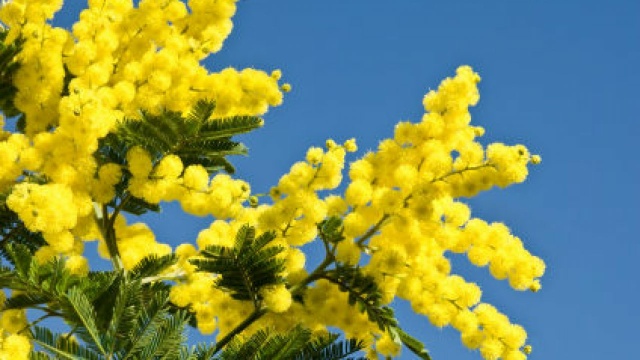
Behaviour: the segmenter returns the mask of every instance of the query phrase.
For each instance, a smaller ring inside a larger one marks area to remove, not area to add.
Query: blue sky
[[[507,189],[490,191],[469,202],[475,215],[491,221],[504,221],[531,251],[543,257],[549,266],[538,294],[513,292],[506,283],[488,278],[486,270],[470,268],[463,259],[454,259],[454,268],[481,284],[485,298],[527,328],[534,350],[531,359],[631,359],[637,351],[637,342],[640,242],[634,225],[640,220],[640,167],[635,153],[640,137],[638,120],[640,71],[640,2],[634,0],[590,1],[564,0],[456,1],[355,1],[243,0],[238,3],[235,28],[222,51],[206,60],[210,69],[253,67],[268,70],[282,68],[285,81],[294,85],[283,105],[265,114],[266,127],[242,139],[250,148],[249,158],[232,159],[239,169],[238,176],[250,181],[257,192],[268,190],[294,161],[302,159],[308,146],[323,144],[326,138],[341,140],[356,136],[361,150],[373,149],[381,139],[391,136],[394,124],[401,120],[419,121],[422,112],[422,95],[462,64],[469,64],[482,75],[480,104],[471,112],[475,123],[486,128],[485,142],[525,143],[535,153],[542,154],[543,164],[532,169],[528,182]],[[427,319],[410,314],[403,305],[399,315],[401,323],[428,346],[434,359],[480,359],[480,354],[464,349],[455,330],[432,328]],[[170,205],[161,217],[149,218],[161,241],[174,244],[195,239],[199,230],[209,225],[210,219],[183,216]]]

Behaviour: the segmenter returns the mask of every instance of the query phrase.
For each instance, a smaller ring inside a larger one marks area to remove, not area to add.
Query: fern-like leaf
[[[306,360],[355,359],[350,357],[364,348],[363,342],[358,340],[338,341],[339,336],[335,334],[314,338],[311,331],[298,325],[285,333],[275,333],[268,329],[262,329],[245,338],[237,337],[229,343],[215,359],[222,360],[240,359],[255,360],[263,359],[276,360]],[[357,359],[365,359],[361,357]]]
[[[19,244],[12,244],[7,247],[7,251],[9,258],[14,266],[14,269],[17,276],[25,280],[29,278],[29,274],[31,266],[34,261],[31,253],[27,247],[23,245]]]
[[[13,264],[10,256],[6,249],[9,244],[17,244],[25,246],[31,253],[35,253],[39,248],[45,245],[45,241],[41,234],[32,232],[26,228],[23,222],[19,219],[18,215],[9,209],[5,203],[6,194],[2,194],[0,197],[0,236],[3,238],[0,241],[0,254],[7,260]]]
[[[4,305],[3,310],[16,309],[24,309],[38,305],[45,304],[51,302],[52,298],[51,297],[41,293],[28,293],[23,293],[14,295],[6,300]]]
[[[175,254],[170,254],[162,256],[152,255],[143,258],[129,273],[130,279],[135,280],[140,280],[146,277],[150,277],[159,275],[160,273],[176,263],[178,259]]]
[[[75,315],[74,318],[66,318],[76,323],[72,325],[77,326],[77,334],[92,348],[94,348],[102,354],[107,354],[103,346],[100,332],[96,324],[96,314],[94,308],[88,298],[77,288],[73,288],[68,291],[67,297],[67,312]]]
[[[184,333],[184,328],[188,320],[189,315],[184,310],[173,316],[164,317],[162,322],[150,339],[151,340],[145,348],[144,346],[142,353],[135,359],[150,360],[159,357],[174,359],[178,358],[182,344],[186,339]]]
[[[33,351],[28,355],[30,355],[29,359],[32,360],[53,360],[53,358],[46,353],[41,351]]]
[[[397,327],[398,323],[394,316],[393,308],[381,305],[382,293],[379,288],[373,277],[364,274],[360,268],[356,266],[352,266],[340,264],[334,269],[327,271],[322,277],[338,285],[340,290],[348,293],[348,301],[351,306],[356,305],[361,312],[366,312],[369,320],[377,324],[381,330],[386,331],[391,327]]]
[[[126,153],[132,146],[139,146],[148,151],[156,162],[164,156],[170,154],[174,154],[180,157],[184,165],[200,164],[212,171],[218,171],[221,167],[232,173],[233,169],[224,157],[230,155],[246,155],[246,149],[244,145],[230,140],[233,136],[253,130],[261,126],[263,122],[260,118],[251,116],[239,116],[220,119],[210,119],[215,107],[214,101],[201,100],[195,105],[190,114],[184,117],[178,112],[165,111],[158,115],[142,112],[140,119],[125,119],[118,127],[116,131],[103,139],[98,154],[102,162],[115,162],[123,165]]]
[[[41,348],[45,351],[54,355],[57,359],[80,360],[100,360],[104,359],[101,355],[88,348],[80,345],[72,338],[60,334],[56,334],[47,328],[36,326],[34,326],[33,333],[33,341]],[[42,358],[43,354],[39,356]]]
[[[399,327],[389,328],[389,333],[394,341],[400,342],[422,360],[431,360],[430,354],[422,342],[407,333]]]
[[[294,360],[326,360],[351,359],[364,360],[364,357],[351,357],[359,352],[364,348],[364,344],[361,340],[353,339],[349,339],[342,341],[338,341],[339,336],[335,334],[331,334],[315,339],[305,345],[296,356]]]
[[[320,238],[327,242],[336,243],[340,242],[344,239],[343,232],[343,222],[341,218],[337,216],[333,216],[324,220],[318,224],[318,234]]]
[[[0,110],[8,117],[16,116],[19,112],[14,104],[14,99],[17,93],[17,89],[13,84],[13,78],[19,66],[19,63],[16,58],[17,54],[20,52],[23,41],[19,39],[9,44],[5,44],[4,41],[9,31],[5,29],[0,29]]]
[[[255,228],[245,225],[238,231],[234,247],[214,246],[209,246],[201,252],[203,258],[190,260],[199,270],[221,275],[218,279],[217,286],[229,290],[233,298],[240,300],[248,300],[256,303],[260,300],[258,291],[263,287],[283,283],[284,279],[282,273],[284,269],[284,260],[275,257],[284,250],[279,246],[270,246],[270,242],[275,238],[274,232],[267,232],[255,239]]]
[[[159,294],[159,295],[143,307],[139,309],[134,324],[129,333],[130,345],[126,346],[129,348],[127,356],[124,357],[127,358],[147,348],[161,327],[168,313],[163,309],[167,301],[166,296],[162,296],[165,294]]]
[[[137,146],[143,148],[151,155],[153,163],[156,164],[164,157],[171,154],[178,156],[185,167],[197,164],[203,166],[210,174],[222,171],[232,174],[235,170],[226,157],[230,155],[247,155],[247,149],[243,144],[233,141],[232,136],[247,132],[262,126],[263,121],[259,117],[241,116],[218,119],[210,119],[216,104],[212,101],[200,100],[186,117],[176,112],[166,111],[156,114],[142,111],[139,118],[123,120],[114,131],[100,140],[99,148],[95,155],[100,164],[111,163],[122,165],[125,170],[120,183],[116,185],[116,197],[107,205],[113,208],[118,207],[122,211],[138,215],[151,211],[160,211],[159,206],[131,196],[127,192],[131,175],[127,170],[126,154],[133,147]]]
[[[257,117],[251,116],[233,116],[235,117],[230,117],[212,120],[203,122],[200,128],[201,138],[207,140],[213,139],[230,138],[238,134],[249,132],[263,125],[263,120]]]

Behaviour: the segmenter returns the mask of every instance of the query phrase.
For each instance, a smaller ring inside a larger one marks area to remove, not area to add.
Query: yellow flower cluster
[[[0,311],[0,360],[25,360],[29,359],[29,354],[31,350],[31,343],[28,337],[20,333],[27,327],[27,318],[24,310],[20,310],[10,309],[11,310]],[[0,304],[3,304],[5,300],[5,295],[4,291],[0,291]]]
[[[23,182],[14,186],[13,190],[6,200],[7,205],[12,211],[16,212],[29,230],[35,232],[41,232],[45,239],[54,250],[60,253],[70,253],[74,247],[75,238],[71,231],[76,225],[79,216],[85,216],[93,210],[91,200],[86,198],[78,198],[68,186],[54,183],[41,185],[33,183]]]
[[[372,355],[398,356],[401,347],[363,314],[348,306],[347,294],[327,279],[309,281],[302,246],[318,239],[318,224],[332,216],[343,218],[343,240],[336,244],[325,243],[330,261],[359,266],[379,284],[386,305],[398,297],[409,301],[414,310],[439,327],[450,325],[460,331],[463,345],[478,350],[485,359],[521,360],[529,353],[525,331],[491,305],[482,303],[480,287],[451,272],[450,254],[465,254],[472,264],[487,268],[495,279],[506,279],[514,289],[538,291],[546,264],[528,251],[505,225],[472,218],[470,208],[460,200],[496,186],[503,187],[526,180],[529,165],[542,161],[521,145],[490,144],[484,148],[476,139],[484,134],[484,128],[470,125],[469,107],[479,102],[478,75],[466,65],[424,97],[425,114],[419,123],[399,122],[393,136],[349,166],[349,182],[342,196],[325,194],[341,185],[346,153],[358,150],[353,138],[340,145],[329,139],[325,148],[312,147],[270,191],[271,204],[258,204],[247,183],[219,173],[211,179],[203,165],[185,165],[177,155],[167,154],[157,159],[139,146],[128,150],[125,165],[97,163],[94,156],[100,139],[108,135],[123,118],[137,118],[141,109],[153,114],[166,110],[186,113],[202,98],[216,101],[214,116],[259,115],[282,102],[282,93],[292,90],[290,84],[279,84],[282,74],[278,69],[270,74],[254,69],[227,69],[211,74],[200,63],[208,55],[219,50],[231,30],[236,0],[141,0],[136,7],[132,0],[91,0],[70,32],[47,23],[62,6],[62,0],[12,0],[0,6],[0,21],[10,27],[6,42],[21,41],[20,66],[14,78],[16,107],[26,116],[25,134],[0,133],[0,193],[7,193],[6,203],[31,231],[41,233],[48,244],[35,253],[39,262],[63,255],[71,273],[85,275],[90,269],[83,255],[83,241],[100,240],[99,253],[106,257],[114,256],[106,241],[113,238],[124,269],[132,269],[144,256],[170,254],[170,246],[156,242],[154,233],[143,223],[128,224],[117,208],[112,214],[103,213],[116,194],[115,189],[130,173],[126,193],[154,204],[164,201],[178,201],[185,212],[199,216],[212,215],[216,220],[198,235],[197,247],[183,243],[175,251],[180,260],[165,276],[175,281],[170,297],[173,304],[194,310],[200,331],[226,336],[254,310],[252,303],[239,301],[215,286],[216,275],[199,273],[189,261],[210,245],[233,246],[238,229],[249,223],[260,233],[274,231],[274,245],[281,246],[287,283],[263,288],[258,297],[268,314],[254,323],[245,334],[267,325],[283,331],[299,323],[321,334],[329,327],[340,327],[347,336],[364,340]],[[30,348],[29,339],[17,333],[27,324],[24,312],[9,310],[2,312],[0,359],[25,359]],[[302,303],[291,296],[306,285]]]
[[[209,181],[209,175],[202,165],[190,165],[185,169],[180,158],[174,155],[164,156],[155,167],[150,156],[145,150],[135,146],[127,154],[129,170],[133,176],[129,183],[129,190],[132,195],[146,200],[151,203],[156,204],[162,201],[178,201],[185,212],[199,216],[212,215],[217,218],[232,218],[242,210],[242,203],[249,198],[250,187],[246,182],[234,179],[225,174],[218,174]]]
[[[513,289],[537,291],[540,285],[537,279],[544,274],[545,264],[525,249],[520,239],[512,235],[507,227],[499,223],[490,224],[472,217],[470,208],[456,198],[471,196],[493,186],[504,187],[524,180],[527,174],[527,164],[540,161],[521,145],[490,144],[486,149],[475,140],[484,130],[470,125],[469,107],[478,101],[477,83],[480,78],[468,67],[460,67],[455,78],[445,79],[437,91],[427,94],[424,101],[426,113],[420,123],[403,122],[397,125],[394,138],[382,141],[377,150],[352,163],[349,170],[350,182],[342,197],[333,195],[320,198],[318,192],[339,186],[345,150],[356,151],[355,142],[349,141],[341,146],[328,140],[326,153],[322,148],[309,148],[305,162],[296,163],[271,191],[273,204],[247,208],[229,222],[217,220],[199,235],[198,242],[200,249],[212,244],[232,246],[236,232],[243,223],[250,223],[262,231],[274,230],[278,235],[277,244],[286,248],[288,282],[293,286],[308,275],[304,269],[304,255],[293,251],[317,237],[317,224],[328,216],[344,217],[344,239],[335,248],[335,257],[339,262],[362,265],[366,273],[374,277],[383,292],[383,302],[390,303],[396,296],[408,300],[417,313],[425,315],[437,327],[450,325],[459,330],[464,344],[479,351],[487,359],[525,359],[526,332],[489,304],[480,303],[481,289],[453,272],[446,253],[465,253],[473,265],[486,266],[496,279],[508,279]],[[290,304],[290,295],[285,288],[267,290],[265,298],[273,312],[255,324],[283,329],[301,322],[310,329],[340,328],[349,336],[361,338],[380,354],[391,356],[399,352],[398,346],[363,315],[346,306],[346,294],[326,280],[316,282],[305,294],[304,304]],[[197,310],[203,306],[197,290],[190,295],[191,282],[187,281],[176,287],[182,304],[191,304]],[[218,308],[212,311],[222,321],[234,323],[240,321],[244,312],[229,312]]]
[[[346,152],[357,150],[354,140],[349,140],[342,146],[329,139],[326,150],[314,147],[308,151],[306,161],[294,164],[288,174],[282,176],[277,186],[270,190],[273,204],[254,207],[239,207],[229,221],[215,220],[208,229],[201,231],[197,239],[197,245],[201,250],[211,245],[233,246],[237,231],[245,224],[251,224],[260,232],[275,231],[278,237],[272,242],[285,248],[280,255],[285,261],[285,272],[291,284],[305,277],[305,255],[298,247],[315,239],[317,235],[317,224],[325,218],[328,213],[336,213],[336,196],[320,199],[317,192],[337,187],[341,182]],[[185,275],[183,280],[171,289],[172,301],[180,306],[190,305],[199,318],[206,319],[203,324],[197,323],[202,332],[211,333],[216,327],[213,316],[218,317],[219,338],[225,335],[247,316],[251,309],[247,304],[233,299],[221,291],[211,288],[215,279],[194,272],[193,267],[187,262],[190,257],[199,256],[194,248],[184,252],[184,260],[178,264],[179,272]],[[309,319],[316,315],[307,314],[309,309],[304,308],[293,302],[289,290],[282,285],[265,289],[262,294],[265,304],[271,312],[283,315],[276,318],[268,317],[256,323],[251,329],[255,330],[266,324],[283,329],[299,324],[302,314]],[[147,173],[150,168],[149,162],[146,160],[138,162],[129,162],[131,168],[138,168],[141,174]],[[304,324],[315,327],[322,323],[309,320]],[[352,315],[348,308],[343,308],[344,316]],[[298,309],[295,316],[291,316],[293,309]],[[205,288],[208,296],[202,295]],[[283,320],[282,316],[286,317],[290,321]],[[241,200],[247,199],[248,193]]]
[[[114,228],[116,236],[116,242],[124,269],[129,270],[133,268],[139,261],[148,256],[153,255],[161,256],[171,253],[172,249],[169,245],[156,242],[154,234],[145,223],[135,223],[131,225],[127,225],[126,220],[122,215],[118,215],[114,224]],[[98,251],[101,256],[108,259],[110,255],[104,239],[99,239]]]
[[[11,0],[0,5],[0,21],[8,26],[7,43],[21,41],[21,50],[16,60],[21,64],[13,79],[17,92],[14,105],[24,114],[26,121],[25,135],[2,133],[0,140],[0,191],[8,192],[27,171],[46,185],[15,185],[9,206],[28,224],[30,230],[42,232],[53,250],[43,250],[42,259],[58,254],[75,256],[71,249],[75,238],[96,239],[94,226],[90,224],[94,216],[92,202],[106,204],[113,198],[115,185],[121,181],[121,169],[115,164],[97,165],[94,156],[100,138],[105,137],[123,117],[137,118],[141,109],[154,113],[163,110],[187,112],[202,98],[216,101],[215,116],[240,115],[258,115],[281,103],[283,94],[277,81],[281,78],[255,69],[236,70],[231,68],[212,74],[200,64],[207,55],[219,50],[232,28],[231,18],[235,12],[235,0],[192,0],[185,2],[174,0],[142,0],[136,7],[131,0],[91,0],[70,32],[47,23],[63,5],[62,0]],[[152,182],[140,177],[131,183],[131,191],[152,202],[179,197],[185,210],[196,215],[215,214],[225,218],[237,212],[239,205],[232,205],[248,191],[247,185],[222,176],[209,182],[203,168],[188,166],[176,187],[176,170],[181,167],[174,156],[167,156],[148,175],[155,177]]]
[[[248,316],[252,309],[252,305],[247,302],[234,300],[229,294],[215,287],[215,275],[197,272],[194,266],[189,263],[189,259],[197,255],[197,251],[193,245],[184,244],[175,249],[180,260],[168,276],[175,275],[180,280],[171,288],[170,299],[175,305],[182,307],[189,307],[196,315],[198,329],[204,334],[211,334],[218,329],[218,340],[231,331],[244,319]]]

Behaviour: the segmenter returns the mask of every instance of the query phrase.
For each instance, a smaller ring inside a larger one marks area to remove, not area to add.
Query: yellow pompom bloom
[[[176,155],[167,155],[161,160],[154,170],[153,176],[166,179],[176,179],[182,174],[183,170],[183,164],[180,158]]]
[[[185,259],[196,255],[197,254],[197,250],[194,245],[186,243],[182,244],[180,244],[176,249],[175,251],[176,255],[182,259]]]
[[[127,153],[126,157],[130,172],[132,173],[134,177],[146,177],[152,172],[153,166],[151,158],[148,152],[143,149],[139,147],[132,147]]]
[[[378,353],[382,354],[383,356],[390,357],[394,357],[399,355],[401,350],[401,344],[395,342],[387,332],[385,332],[382,337],[376,340],[375,346]]]
[[[89,272],[89,265],[88,261],[85,257],[78,255],[73,255],[68,258],[65,263],[65,266],[69,271],[72,274],[83,276],[86,276]]]
[[[538,280],[534,280],[531,285],[530,284],[529,290],[535,293],[536,292],[538,292],[542,287],[539,281]]]
[[[542,161],[542,159],[540,155],[532,155],[530,161],[532,164],[537,165],[541,163]]]
[[[28,229],[34,232],[43,231],[41,232],[55,233],[70,229],[76,225],[78,214],[74,201],[74,196],[72,191],[68,186],[60,184],[49,184],[41,185],[29,183],[20,183],[14,187],[12,192],[7,198],[6,203],[9,208],[18,214]]]
[[[122,171],[120,165],[113,163],[109,163],[100,167],[98,174],[99,179],[110,185],[114,185],[118,183],[121,179],[122,175]]]
[[[451,323],[453,327],[462,333],[467,333],[475,331],[478,329],[478,321],[476,315],[471,311],[467,309],[463,309],[457,313],[455,317],[453,318]]]
[[[276,81],[281,79],[282,75],[282,71],[279,69],[275,69],[277,70],[272,71],[270,75]]]
[[[347,152],[356,152],[358,149],[355,138],[352,138],[344,142],[343,146]]]
[[[312,165],[316,165],[321,161],[324,154],[324,152],[322,148],[316,147],[311,147],[307,152],[306,157],[306,161]]]
[[[383,274],[388,275],[392,275],[401,274],[405,272],[407,268],[407,255],[403,247],[390,245],[392,246],[386,246],[373,254],[370,265],[373,271],[378,271]]]
[[[372,194],[372,188],[370,183],[364,180],[355,180],[349,185],[345,193],[345,199],[350,205],[355,206],[364,205],[370,201]]]
[[[290,307],[292,303],[292,299],[291,294],[284,285],[266,286],[261,292],[264,303],[269,310],[277,313],[281,313],[287,311]]]
[[[306,257],[304,252],[299,249],[295,248],[291,248],[287,250],[285,266],[289,273],[298,271],[303,269],[306,261]]]
[[[354,241],[346,239],[340,242],[336,247],[336,260],[342,263],[354,265],[359,263],[362,252],[360,248]]]
[[[518,350],[506,350],[502,355],[502,360],[526,360],[527,356],[522,352]]]
[[[362,179],[371,182],[374,177],[374,171],[373,166],[370,161],[364,159],[360,159],[350,164],[349,175],[350,179],[353,180]]]
[[[527,334],[525,330],[521,325],[511,324],[502,339],[505,345],[513,349],[517,349],[525,345],[525,342],[527,338]]]
[[[177,306],[181,307],[185,307],[189,305],[193,299],[192,300],[192,296],[189,285],[185,283],[180,283],[171,287],[169,297],[170,301]]]
[[[352,212],[347,215],[344,219],[344,236],[348,238],[355,238],[358,236],[363,234],[371,225],[362,214],[356,212]]]
[[[189,165],[185,170],[183,176],[183,184],[189,188],[195,190],[199,191],[203,191],[207,188],[209,180],[209,175],[204,167],[200,165]]]
[[[448,206],[445,211],[446,222],[454,226],[458,227],[463,225],[469,220],[471,212],[469,208],[466,204],[459,202],[455,202]]]
[[[324,200],[327,207],[327,216],[338,216],[343,214],[347,211],[348,205],[342,197],[334,195],[328,195]]]
[[[480,346],[480,352],[483,358],[487,360],[495,360],[499,359],[505,349],[505,345],[499,339],[491,338],[486,338]]]
[[[479,330],[472,330],[474,331],[465,332],[461,334],[461,340],[464,346],[470,349],[476,349],[480,347],[484,339],[484,334]]]
[[[210,304],[196,303],[194,306],[194,310],[196,313],[196,318],[198,329],[201,333],[206,335],[211,334],[215,331],[217,327],[216,320],[214,316],[214,308]]]
[[[74,246],[75,240],[73,234],[69,231],[62,231],[60,232],[50,232],[43,233],[44,239],[51,245],[52,249],[59,253],[68,253],[72,251]]]
[[[31,344],[30,340],[25,336],[17,334],[11,334],[2,340],[2,344],[0,352],[1,355],[4,355],[4,358],[14,360],[26,360],[30,358]]]
[[[17,333],[25,329],[28,323],[25,310],[19,309],[10,309],[2,312],[2,318],[1,325],[2,329],[11,333]]]
[[[419,179],[418,170],[414,166],[403,164],[398,167],[393,173],[393,177],[396,183],[404,190],[411,190],[416,183]]]
[[[37,250],[34,255],[35,258],[39,264],[44,264],[50,261],[59,254],[59,253],[50,246],[43,246]]]

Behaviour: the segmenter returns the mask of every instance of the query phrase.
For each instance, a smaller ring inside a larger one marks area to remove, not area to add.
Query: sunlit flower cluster
[[[198,242],[201,248],[213,244],[231,246],[237,229],[248,221],[264,231],[275,230],[289,251],[316,239],[317,224],[328,215],[344,217],[344,239],[336,247],[336,259],[342,263],[363,265],[367,273],[375,277],[384,294],[384,301],[390,303],[396,296],[408,300],[416,312],[424,315],[436,326],[452,326],[461,332],[463,344],[477,350],[487,359],[523,359],[526,333],[521,326],[513,324],[491,305],[482,303],[480,287],[453,273],[447,253],[465,254],[471,263],[480,267],[486,266],[496,279],[507,279],[514,289],[537,291],[540,287],[538,278],[543,275],[545,266],[541,259],[530,254],[504,224],[487,222],[471,217],[471,209],[459,198],[472,196],[493,186],[503,187],[523,181],[527,175],[527,166],[535,158],[523,145],[509,146],[496,142],[485,148],[475,140],[484,130],[470,125],[468,108],[478,101],[477,84],[479,77],[468,67],[460,67],[455,78],[446,79],[438,90],[427,94],[424,101],[426,113],[420,123],[403,122],[397,125],[394,138],[382,141],[377,151],[369,153],[349,166],[350,181],[343,196],[329,195],[322,198],[317,194],[338,187],[346,149],[356,150],[355,142],[350,141],[341,146],[330,140],[326,151],[320,148],[309,148],[305,162],[296,163],[270,192],[274,204],[245,209],[244,217],[227,222],[218,220],[199,235]],[[329,282],[319,281],[305,294],[304,305],[293,304],[287,313],[262,319],[264,323],[277,327],[289,320],[293,324],[301,321],[311,328],[334,326],[343,329],[346,334],[367,340],[381,354],[394,355],[400,350],[389,343],[389,338],[366,319],[354,315],[352,310],[344,306],[346,295]],[[288,267],[290,283],[295,284],[308,274],[297,267]],[[280,302],[286,303],[289,295],[283,294]]]
[[[425,113],[420,122],[399,122],[393,136],[348,166],[348,182],[339,195],[347,153],[358,151],[354,138],[340,144],[328,139],[324,148],[314,146],[261,199],[251,195],[249,183],[224,174],[211,175],[201,164],[185,165],[179,156],[167,153],[157,158],[138,145],[128,149],[123,164],[97,162],[95,155],[101,139],[110,134],[123,119],[136,119],[142,110],[153,115],[165,110],[186,114],[201,99],[215,100],[214,117],[261,114],[282,102],[282,93],[292,90],[290,84],[279,84],[282,73],[228,68],[212,74],[200,64],[205,57],[219,50],[231,30],[236,0],[141,0],[136,7],[131,0],[91,0],[70,32],[47,23],[62,6],[62,0],[12,0],[0,7],[0,21],[9,27],[6,43],[21,41],[20,66],[14,78],[16,107],[25,115],[24,133],[0,133],[0,192],[6,195],[6,204],[31,232],[42,234],[47,244],[34,254],[41,264],[56,256],[64,257],[69,272],[83,276],[89,272],[89,263],[83,255],[85,241],[99,240],[98,253],[105,258],[119,257],[123,270],[130,270],[146,256],[175,253],[180,260],[160,279],[172,281],[171,302],[194,312],[200,332],[221,338],[233,330],[252,310],[252,303],[238,300],[216,286],[216,275],[199,272],[190,261],[202,256],[201,251],[212,245],[232,247],[239,228],[248,223],[260,233],[274,232],[273,246],[280,246],[286,283],[261,288],[259,299],[267,313],[244,332],[248,334],[266,325],[284,331],[299,323],[319,334],[334,326],[343,330],[346,336],[364,340],[370,355],[397,356],[401,345],[358,310],[348,305],[348,294],[326,279],[311,277],[302,246],[319,240],[318,224],[333,216],[342,219],[342,238],[333,244],[323,243],[333,264],[359,265],[382,291],[382,303],[389,304],[397,297],[408,301],[416,313],[426,316],[435,327],[452,326],[461,333],[462,343],[488,359],[522,360],[530,350],[526,332],[491,305],[481,302],[481,288],[452,271],[451,254],[465,255],[473,266],[486,267],[494,278],[507,281],[516,290],[538,291],[545,267],[504,224],[475,219],[463,200],[495,186],[504,187],[526,180],[529,164],[541,163],[539,155],[531,155],[525,146],[494,143],[485,147],[477,141],[485,129],[470,124],[469,107],[479,102],[478,75],[466,65],[423,98]],[[183,244],[174,249],[157,241],[154,232],[144,223],[127,224],[124,214],[104,212],[112,205],[119,185],[131,196],[153,205],[176,200],[187,214],[214,217],[210,226],[200,232],[194,244]],[[0,359],[25,359],[32,344],[18,332],[27,325],[23,310],[2,311]],[[116,251],[105,240],[113,234]]]
[[[70,32],[47,23],[62,6],[62,1],[34,1],[16,0],[3,3],[0,9],[0,21],[7,25],[9,33],[5,42],[21,41],[22,50],[17,59],[21,63],[13,81],[17,91],[15,105],[25,116],[25,134],[4,134],[0,147],[0,159],[4,161],[0,174],[0,190],[5,191],[27,171],[49,180],[43,189],[62,189],[57,199],[65,203],[47,206],[66,209],[59,216],[65,216],[62,227],[53,231],[42,228],[54,223],[45,212],[33,211],[40,203],[23,186],[15,190],[23,200],[20,206],[12,209],[29,217],[30,228],[47,234],[73,230],[74,223],[87,223],[81,219],[93,209],[91,202],[107,203],[114,195],[114,187],[120,180],[120,170],[114,163],[97,167],[94,156],[99,139],[110,133],[122,118],[137,118],[141,109],[150,112],[165,110],[187,112],[200,99],[215,100],[217,105],[214,116],[243,115],[258,115],[281,103],[282,96],[277,77],[255,69],[238,70],[229,68],[217,73],[209,73],[200,63],[206,56],[219,50],[232,28],[231,18],[236,8],[234,0],[140,1],[136,8],[131,0],[91,1]],[[211,192],[201,168],[185,168],[182,190],[192,192],[182,203],[187,211],[200,215],[220,212],[207,208],[211,199],[221,200],[218,209],[228,206],[248,188],[223,177],[213,181]],[[155,168],[153,184],[138,178],[132,184],[132,190],[154,202],[177,196],[175,186],[170,195],[163,191],[172,180],[163,176],[162,171],[177,171],[182,176],[181,166],[167,157]],[[69,235],[63,241],[52,236],[45,237],[61,253],[66,253],[70,246]],[[224,211],[232,213],[238,209],[231,206]],[[226,190],[233,190],[230,197]]]
[[[22,333],[27,326],[27,318],[24,310],[16,310],[13,309],[9,310],[0,311],[0,359],[5,360],[24,360],[29,359],[29,354],[32,346],[29,338]],[[0,303],[4,303],[5,299],[5,293],[0,291]]]

